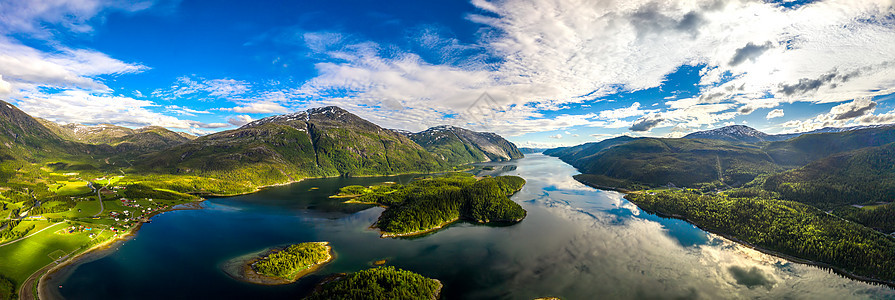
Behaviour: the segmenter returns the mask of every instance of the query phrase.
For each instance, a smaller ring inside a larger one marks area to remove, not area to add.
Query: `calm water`
[[[271,298],[296,298],[306,295],[323,275],[339,272],[351,272],[370,267],[372,260],[387,259],[388,264],[443,281],[443,299],[528,299],[553,295],[566,299],[623,298],[681,298],[704,299],[733,298],[798,299],[895,298],[894,290],[846,279],[819,268],[795,264],[750,250],[705,232],[685,222],[648,215],[616,193],[591,189],[570,178],[578,172],[555,158],[532,154],[525,159],[504,163],[488,163],[498,170],[489,172],[523,176],[529,183],[513,198],[529,212],[526,220],[513,226],[497,227],[460,223],[427,236],[410,239],[380,239],[375,231],[368,229],[383,209],[375,207],[343,204],[339,200],[326,198],[342,186],[352,184],[367,185],[385,181],[405,182],[412,177],[346,178],[310,180],[249,195],[207,200],[202,210],[168,212],[154,218],[152,223],[145,224],[134,240],[127,241],[109,255],[83,264],[50,285],[62,285],[61,294],[70,299]],[[286,286],[258,286],[235,281],[219,270],[219,264],[230,258],[272,246],[306,241],[330,241],[338,258],[315,275]]]

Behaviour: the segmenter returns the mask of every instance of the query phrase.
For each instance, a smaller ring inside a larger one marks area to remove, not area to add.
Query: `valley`
[[[2,294],[31,299],[37,290],[53,294],[60,292],[43,283],[66,280],[70,262],[99,250],[135,243],[131,239],[144,225],[168,211],[208,207],[207,200],[222,197],[246,197],[312,180],[331,178],[369,178],[366,185],[340,184],[321,195],[325,205],[343,213],[367,213],[372,205],[382,207],[372,224],[355,228],[375,227],[379,238],[432,239],[472,224],[507,231],[525,224],[531,208],[510,199],[525,187],[528,178],[502,173],[515,171],[514,162],[524,158],[523,151],[495,134],[479,133],[452,126],[440,126],[416,133],[385,129],[334,106],[260,119],[233,130],[197,137],[174,133],[162,128],[131,129],[109,125],[87,126],[64,126],[32,118],[8,105],[3,124],[7,132],[0,172],[6,183],[0,189],[2,216],[0,257],[23,258],[0,268]],[[884,262],[894,261],[891,214],[891,162],[895,133],[892,127],[878,126],[774,138],[742,127],[699,133],[680,139],[618,137],[588,144],[544,150],[582,172],[565,175],[591,187],[625,192],[629,201],[647,212],[684,219],[709,231],[791,260],[826,267],[856,279],[892,285],[891,267]],[[382,175],[415,178],[395,183],[376,180]],[[305,192],[320,193],[316,186]]]
[[[441,172],[467,168],[464,164],[494,160],[498,161],[523,157],[514,145],[493,134],[484,134],[453,127],[442,127],[439,132],[461,132],[462,140],[436,140],[420,145],[401,133],[380,127],[337,107],[325,107],[258,120],[238,129],[200,137],[170,131],[162,127],[129,128],[105,124],[90,126],[70,124],[62,125],[32,117],[6,103],[0,103],[0,141],[6,147],[0,147],[0,223],[0,259],[13,262],[0,265],[0,298],[14,297],[31,298],[39,280],[51,266],[62,265],[84,253],[103,248],[132,236],[156,214],[191,207],[208,197],[253,193],[267,187],[292,183],[310,178],[371,176]],[[455,156],[450,149],[464,149]]]

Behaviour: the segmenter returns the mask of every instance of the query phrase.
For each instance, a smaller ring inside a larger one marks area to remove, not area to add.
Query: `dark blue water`
[[[309,180],[244,196],[211,199],[203,203],[204,209],[163,213],[144,226],[136,236],[105,256],[83,264],[51,280],[51,286],[64,285],[58,292],[69,299],[170,299],[299,298],[307,294],[324,275],[340,272],[351,272],[368,268],[374,260],[387,259],[388,264],[443,281],[443,299],[529,299],[554,295],[563,299],[634,298],[874,298],[895,298],[891,289],[850,280],[817,268],[792,263],[748,249],[705,232],[685,222],[648,215],[616,193],[591,189],[571,179],[577,171],[553,157],[530,155],[525,159],[504,163],[489,163],[498,170],[481,172],[523,176],[529,183],[512,198],[528,210],[528,217],[518,225],[499,227],[459,223],[424,237],[408,239],[382,239],[369,227],[383,210],[377,207],[343,204],[341,200],[327,198],[343,186],[353,184],[367,185],[385,181],[407,182],[412,176],[369,178],[340,178]],[[309,241],[330,241],[338,258],[315,274],[288,286],[259,286],[232,280],[218,266],[228,259],[272,246]]]

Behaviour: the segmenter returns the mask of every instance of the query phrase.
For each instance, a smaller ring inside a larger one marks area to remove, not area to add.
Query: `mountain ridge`
[[[796,133],[778,134],[768,134],[751,127],[744,125],[731,125],[713,129],[701,131],[697,131],[686,135],[682,138],[693,139],[715,139],[729,141],[752,143],[765,142],[782,141],[798,137],[804,135],[822,133],[834,133],[852,131],[864,129],[875,128],[890,127],[895,126],[895,124],[880,124],[876,125],[865,125],[842,127],[826,127],[810,131]]]
[[[429,151],[438,155],[447,162],[454,164],[460,164],[491,161],[505,161],[524,157],[524,154],[515,145],[496,134],[488,132],[477,132],[462,128],[449,125],[441,125],[416,133],[409,133],[409,138]]]

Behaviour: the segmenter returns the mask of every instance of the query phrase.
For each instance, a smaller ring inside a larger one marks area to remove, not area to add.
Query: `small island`
[[[312,300],[321,299],[438,299],[443,285],[439,280],[427,278],[419,274],[404,270],[397,269],[393,267],[379,267],[348,274],[339,274],[331,276],[318,285],[314,292],[305,299]]]
[[[305,243],[295,244],[282,248],[275,248],[245,255],[229,260],[222,265],[223,271],[235,279],[246,282],[264,285],[276,285],[293,283],[302,277],[314,272],[324,265],[332,261],[335,257],[328,242],[307,242]]]
[[[461,219],[482,224],[490,223],[509,224],[520,222],[528,213],[519,205],[509,198],[524,186],[526,180],[517,176],[506,176],[478,178],[468,173],[448,173],[448,174],[417,179],[405,185],[397,184],[387,184],[367,187],[354,185],[343,187],[338,195],[332,196],[339,198],[352,198],[345,203],[373,204],[382,206],[386,208],[373,227],[380,229],[382,237],[406,237],[430,233]]]

